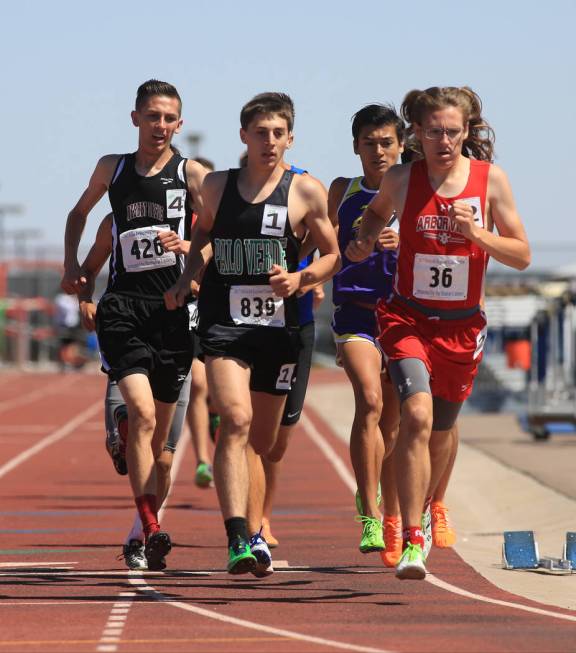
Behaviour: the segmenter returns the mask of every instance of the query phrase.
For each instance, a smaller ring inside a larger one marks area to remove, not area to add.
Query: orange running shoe
[[[448,510],[444,504],[440,501],[436,501],[431,503],[432,523],[432,532],[433,542],[435,546],[442,548],[452,547],[456,541],[456,535],[455,530],[451,527],[448,515]]]
[[[380,553],[383,562],[385,566],[391,568],[396,566],[402,555],[402,524],[400,516],[388,515],[384,515],[384,532],[385,550]]]

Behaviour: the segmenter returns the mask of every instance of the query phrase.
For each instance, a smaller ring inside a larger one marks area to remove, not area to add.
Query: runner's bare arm
[[[112,222],[112,213],[109,213],[101,222],[98,229],[95,241],[81,266],[82,274],[86,280],[78,292],[78,298],[82,326],[87,330],[92,332],[95,328],[96,305],[93,300],[93,295],[96,277],[110,255],[112,248],[112,238],[111,234]]]
[[[463,201],[455,201],[452,207],[451,214],[461,226],[464,235],[483,249],[493,258],[503,264],[519,270],[525,269],[530,263],[531,253],[525,230],[517,212],[511,188],[507,176],[503,170],[497,166],[492,165],[489,173],[487,197],[490,216],[498,232],[497,234],[488,229],[476,225],[471,207]]]
[[[289,273],[279,266],[275,265],[271,268],[270,283],[276,295],[282,297],[287,297],[301,288],[312,286],[330,279],[340,269],[341,263],[336,235],[327,213],[327,200],[325,191],[316,180],[303,176],[298,179],[298,191],[308,209],[303,221],[321,255],[300,272]]]
[[[191,281],[197,281],[202,271],[212,256],[212,251],[210,243],[210,232],[213,226],[216,212],[226,183],[227,172],[208,173],[204,179],[200,193],[202,200],[198,210],[198,216],[193,233],[189,252],[183,272],[177,283],[164,294],[166,307],[170,310],[183,305],[191,290]]]
[[[106,155],[99,160],[86,188],[78,201],[68,215],[65,233],[65,248],[64,273],[61,283],[62,289],[69,294],[77,293],[83,281],[80,274],[80,267],[78,261],[78,248],[82,234],[84,230],[88,214],[108,189],[113,173],[120,155]]]
[[[205,167],[193,160],[187,160],[186,165],[186,175],[188,195],[188,201],[197,214],[201,209],[202,205],[201,187],[204,179],[208,171]],[[159,240],[166,252],[171,252],[188,256],[190,248],[190,241],[181,239],[176,232],[169,230],[158,232]]]
[[[349,181],[347,178],[340,177],[333,180],[328,191],[328,215],[337,236],[338,232],[338,209]],[[300,253],[300,260],[307,258],[310,253],[316,248],[313,238],[308,233]],[[324,292],[321,285],[319,286],[304,286],[300,288],[299,295],[303,295],[310,290],[314,289],[315,293],[315,303],[320,304],[324,296]]]
[[[349,183],[350,179],[342,177],[335,178],[330,186],[328,193],[328,216],[337,233],[338,233],[339,222],[338,217],[338,210],[342,201],[344,194]]]
[[[188,159],[186,163],[186,175],[189,197],[192,206],[197,214],[199,214],[203,205],[202,190],[202,186],[205,178],[208,173],[208,170],[198,162]]]
[[[111,253],[112,249],[112,213],[108,213],[103,219],[99,225],[95,240],[89,252],[81,266],[81,271],[96,277]]]
[[[348,244],[345,254],[352,261],[361,261],[368,257],[373,250],[378,237],[389,221],[395,210],[400,215],[403,208],[403,197],[407,180],[407,170],[409,166],[393,166],[382,178],[379,190],[363,213],[360,229],[357,239]]]
[[[299,255],[299,260],[301,261],[307,258],[317,247],[309,231],[306,234],[302,243]],[[309,178],[315,180],[323,190],[325,192],[325,188],[321,181],[310,175],[308,176]],[[337,228],[337,215],[336,218],[336,223],[332,220],[332,216],[329,209],[329,216],[335,228]],[[330,210],[330,191],[328,194],[328,205]],[[342,194],[344,191],[342,189]]]

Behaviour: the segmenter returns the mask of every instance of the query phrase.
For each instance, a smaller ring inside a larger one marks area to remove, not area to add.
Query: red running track
[[[282,543],[275,551],[276,574],[261,581],[251,576],[231,577],[225,573],[225,537],[214,490],[199,490],[194,485],[191,447],[179,450],[177,477],[162,523],[176,542],[166,573],[130,573],[116,557],[134,514],[126,478],[116,475],[103,447],[103,375],[65,375],[4,373],[0,378],[0,620],[0,651],[186,651],[289,652],[335,651],[528,652],[576,650],[576,613],[539,605],[496,589],[451,551],[433,550],[429,559],[432,582],[398,581],[392,571],[383,567],[377,554],[364,556],[357,551],[360,531],[354,520],[353,486],[347,448],[318,416],[308,408],[288,451],[273,530]],[[314,373],[313,383],[330,382],[329,374]]]

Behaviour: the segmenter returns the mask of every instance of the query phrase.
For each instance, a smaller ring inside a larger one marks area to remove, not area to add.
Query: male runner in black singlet
[[[138,150],[133,154],[104,156],[99,161],[86,189],[68,216],[65,240],[65,271],[61,287],[68,293],[78,292],[86,281],[81,273],[77,258],[78,245],[89,213],[107,190],[114,215],[112,252],[108,287],[98,306],[96,324],[103,365],[110,378],[117,382],[128,409],[129,427],[126,455],[130,480],[137,508],[144,527],[146,556],[149,570],[165,568],[165,555],[172,549],[168,534],[160,530],[157,513],[164,498],[163,488],[157,486],[156,465],[165,444],[180,388],[189,370],[193,354],[190,340],[188,309],[168,313],[164,306],[163,294],[180,276],[187,247],[182,241],[185,224],[191,219],[190,200],[196,208],[201,206],[200,188],[206,171],[199,163],[184,159],[171,147],[172,137],[181,129],[181,101],[175,86],[152,79],[139,87],[131,120],[139,132]]]
[[[220,434],[214,457],[215,482],[228,537],[228,572],[235,574],[258,571],[257,560],[249,545],[246,518],[249,477],[245,450],[249,440],[257,454],[266,454],[274,444],[285,400],[295,373],[299,341],[298,309],[295,292],[330,278],[339,269],[339,254],[334,230],[328,218],[326,198],[318,182],[284,169],[283,156],[292,143],[293,105],[289,97],[279,93],[264,93],[254,98],[242,108],[240,136],[248,151],[248,162],[245,168],[208,174],[202,189],[204,205],[201,210],[183,276],[165,296],[169,308],[183,305],[195,272],[205,262],[200,250],[210,241],[214,255],[203,277],[199,301],[199,333],[205,358],[210,395],[221,418]],[[320,250],[320,257],[302,271],[297,271],[300,242],[308,229]]]

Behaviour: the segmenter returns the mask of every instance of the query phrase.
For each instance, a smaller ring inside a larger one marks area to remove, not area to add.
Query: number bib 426
[[[124,265],[126,272],[139,272],[145,270],[167,267],[175,265],[176,259],[174,252],[165,252],[158,236],[158,232],[169,230],[168,225],[155,225],[150,227],[138,228],[120,233],[120,240]]]
[[[467,299],[469,272],[469,258],[465,256],[432,255],[416,253],[414,261],[413,278],[413,297],[429,300],[458,301]]]
[[[285,327],[284,303],[283,298],[276,297],[269,285],[255,285],[253,286],[231,286],[230,291],[230,315],[236,325],[244,324],[273,327]]]

